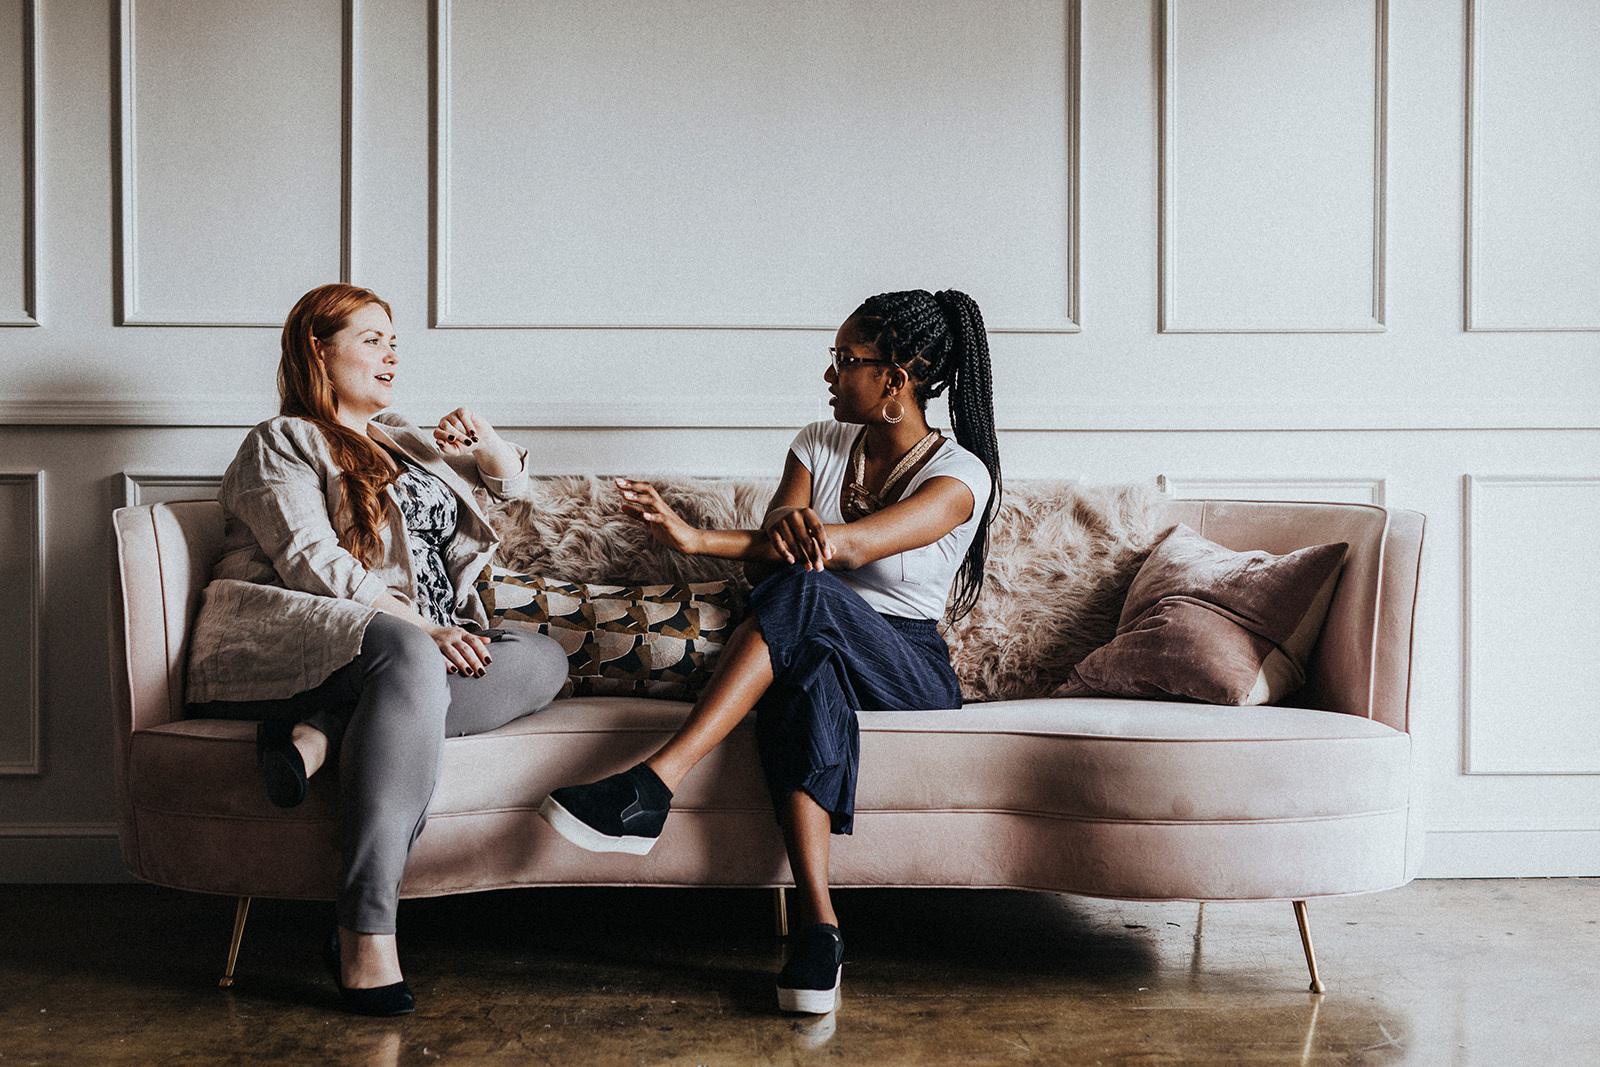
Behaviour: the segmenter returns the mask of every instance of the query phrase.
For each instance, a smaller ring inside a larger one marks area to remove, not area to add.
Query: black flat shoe
[[[589,784],[555,789],[542,803],[538,814],[568,841],[592,852],[619,852],[640,855],[647,854],[659,838],[670,808],[672,792],[646,764],[640,763],[626,771]]]
[[[349,989],[342,985],[338,931],[335,926],[324,945],[324,960],[329,968],[339,992],[341,1001],[346,1010],[358,1014],[383,1017],[409,1014],[415,1011],[415,997],[405,981],[379,987]]]
[[[810,1014],[823,1014],[833,1011],[839,1005],[843,955],[842,937],[837,925],[816,923],[800,929],[792,936],[788,960],[777,979],[777,991],[780,1011]]]
[[[257,759],[263,773],[269,798],[273,804],[281,808],[289,808],[299,805],[307,795],[307,777],[302,757],[292,741],[293,722],[285,720],[265,720],[258,723],[257,734]]]

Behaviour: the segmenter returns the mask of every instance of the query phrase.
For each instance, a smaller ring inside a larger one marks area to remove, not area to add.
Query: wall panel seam
[[[1600,414],[1591,403],[1555,402],[1521,406],[1512,415],[1499,403],[1418,406],[1411,402],[1371,403],[1334,412],[1318,401],[1186,405],[1106,399],[1077,401],[1067,410],[1058,403],[998,403],[996,423],[1001,431],[1230,433],[1234,432],[1511,431],[1593,432],[1600,429]],[[607,401],[523,401],[492,397],[469,398],[502,428],[600,429],[604,428],[791,429],[827,415],[815,401],[742,396],[714,401],[694,396],[650,399],[624,398]],[[250,427],[277,414],[277,399],[178,397],[162,399],[62,398],[0,399],[0,426],[105,426]],[[407,402],[407,408],[452,407],[462,398],[417,395]]]

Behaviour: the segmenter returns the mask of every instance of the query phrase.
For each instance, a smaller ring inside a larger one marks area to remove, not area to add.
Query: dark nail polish
[[[484,669],[480,668],[476,672],[476,677],[483,677],[486,673]]]
[[[453,666],[449,666],[446,673],[453,674],[457,673],[457,668]]]

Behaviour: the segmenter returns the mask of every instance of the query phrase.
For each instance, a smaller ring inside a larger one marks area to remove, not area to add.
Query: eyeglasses
[[[828,350],[832,367],[837,374],[848,368],[859,365],[893,365],[893,360],[880,358],[876,359],[870,359],[853,356],[831,346]]]

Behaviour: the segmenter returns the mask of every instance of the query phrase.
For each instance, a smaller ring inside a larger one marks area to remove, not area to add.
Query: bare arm
[[[773,560],[747,559],[744,568],[747,579],[753,585],[774,572],[778,561],[794,563],[793,550],[787,550],[780,556],[776,551],[780,546],[772,531],[772,521],[787,513],[809,508],[814,483],[810,471],[791,450],[786,455],[786,462],[779,484],[770,500],[761,524],[762,529],[775,550]]]
[[[959,479],[946,476],[932,477],[908,497],[862,519],[846,524],[821,524],[812,508],[779,501],[809,500],[810,472],[792,456],[768,513],[767,530],[703,530],[687,525],[648,483],[618,480],[627,510],[648,524],[655,539],[686,553],[763,563],[796,562],[798,550],[810,567],[851,570],[882,558],[934,543],[970,517],[976,504],[972,491]],[[798,496],[802,484],[807,496]]]
[[[857,568],[886,557],[932,544],[969,519],[976,504],[971,489],[959,479],[947,476],[937,476],[927,480],[911,494],[862,519],[839,525],[825,525],[827,540],[833,551],[826,562],[829,569],[847,570]]]

